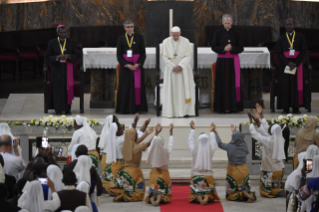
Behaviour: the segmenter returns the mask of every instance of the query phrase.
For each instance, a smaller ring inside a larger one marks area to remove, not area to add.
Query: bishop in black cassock
[[[144,41],[143,36],[134,32],[134,23],[131,19],[124,22],[124,28],[126,31],[126,33],[118,38],[117,45],[117,58],[120,65],[119,82],[117,97],[116,113],[126,113],[147,112],[148,110],[145,87],[143,65],[145,61],[146,57],[146,53]]]
[[[217,112],[224,113],[225,111],[234,112],[243,111],[243,104],[241,96],[240,77],[240,67],[238,54],[243,52],[243,45],[241,37],[239,31],[231,27],[232,19],[230,15],[223,15],[223,22],[224,28],[215,31],[212,43],[212,50],[218,54],[216,69],[214,103],[214,111]],[[236,71],[235,65],[237,65],[237,73]]]
[[[283,112],[285,114],[289,113],[289,108],[293,108],[293,113],[300,114],[299,107],[306,105],[306,88],[305,90],[304,80],[306,76],[306,68],[304,65],[304,59],[305,53],[307,49],[307,44],[305,39],[303,35],[299,33],[294,31],[294,20],[289,18],[286,22],[286,27],[287,33],[281,36],[278,40],[275,47],[274,51],[276,54],[275,61],[276,63],[276,58],[279,58],[278,80],[277,99],[277,109],[284,109]],[[291,74],[283,73],[287,65],[291,69],[297,68],[295,75]],[[294,52],[294,56],[289,56],[290,50]]]
[[[68,82],[67,63],[62,63],[59,61],[65,61],[70,63],[74,63],[78,58],[78,53],[77,46],[75,41],[67,37],[67,30],[64,25],[60,25],[57,29],[58,38],[49,41],[47,52],[48,60],[51,65],[50,79],[49,96],[47,104],[49,104],[49,108],[54,108],[57,115],[61,115],[63,111],[68,115],[72,114],[71,113],[71,105],[68,99],[68,95],[74,95],[68,92],[67,86]],[[63,47],[65,47],[63,53],[62,51]]]

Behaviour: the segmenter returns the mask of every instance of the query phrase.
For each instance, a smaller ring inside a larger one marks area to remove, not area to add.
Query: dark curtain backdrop
[[[144,35],[146,40],[151,39],[147,37],[146,29],[148,23],[146,19],[148,15],[147,6],[147,0],[63,0],[50,2],[0,5],[0,32],[33,29],[52,28],[59,24],[64,24],[69,27],[82,26],[116,26],[121,25],[125,19],[130,18],[134,20],[139,28],[139,32]],[[272,38],[274,42],[280,36],[280,26],[283,26],[286,18],[291,17],[295,19],[297,27],[310,28],[314,28],[319,29],[319,4],[306,2],[291,2],[287,0],[195,0],[193,9],[195,32],[195,40],[198,45],[203,46],[207,44],[205,26],[210,25],[217,25],[221,23],[221,16],[227,12],[233,15],[235,25],[252,26],[272,26]]]

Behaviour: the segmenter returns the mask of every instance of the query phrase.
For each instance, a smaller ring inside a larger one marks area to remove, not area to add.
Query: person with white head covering
[[[282,134],[281,126],[277,124],[271,125],[268,129],[268,134],[262,125],[258,117],[251,116],[249,109],[248,116],[250,120],[250,127],[249,127],[251,135],[253,138],[261,143],[263,147],[262,150],[262,158],[260,170],[261,170],[261,177],[260,184],[259,188],[261,196],[272,198],[279,196],[285,196],[284,183],[282,182],[282,178],[284,174],[285,168],[283,161],[285,158],[284,145],[285,141]],[[257,132],[252,120],[253,118],[257,125]]]
[[[191,191],[190,195],[189,202],[198,202],[204,205],[214,201],[219,201],[220,199],[216,191],[215,184],[213,176],[212,167],[212,158],[216,150],[217,145],[216,143],[214,134],[210,133],[210,139],[205,133],[201,133],[198,138],[198,147],[195,146],[195,125],[194,121],[191,121],[190,124],[191,129],[188,141],[188,145],[192,155],[192,168],[190,182],[190,187]]]
[[[301,202],[301,210],[299,211],[307,211],[314,212],[313,207],[314,209],[314,203],[316,202],[317,196],[319,192],[319,155],[313,156],[312,171],[307,171],[306,168],[306,164],[305,162],[302,170],[302,174],[301,183],[302,187],[299,189],[298,198]],[[312,178],[311,180],[306,183],[306,179],[310,179],[308,178]]]
[[[295,138],[295,140],[294,145],[296,149],[295,154],[293,158],[294,169],[297,167],[299,163],[298,158],[298,154],[306,151],[309,145],[315,145],[319,146],[319,133],[318,135],[315,131],[316,125],[317,127],[318,119],[315,117],[310,116],[306,119],[304,128],[299,131],[298,132]]]
[[[63,177],[62,171],[61,170],[58,166],[54,165],[49,165],[47,169],[47,175],[53,183],[54,183],[56,192],[58,192],[64,189],[65,186],[62,181]],[[52,194],[51,188],[50,190],[49,188],[48,200],[51,200]]]
[[[75,144],[72,149],[71,154],[72,161],[79,159],[78,158],[76,154],[76,152],[79,146],[84,144]]]
[[[11,132],[9,125],[6,123],[0,123],[0,136],[4,135],[8,135],[10,136],[12,140],[17,140],[18,142],[18,139],[14,137],[12,133]],[[19,153],[19,155],[22,156],[22,149],[18,143],[18,148],[17,146]],[[10,152],[12,155],[16,155],[14,148],[12,147]]]
[[[146,150],[150,145],[152,141],[142,143],[138,143],[139,141],[136,129],[133,127],[125,130],[125,139],[122,150],[122,155],[125,162],[125,167],[123,170],[123,176],[120,180],[122,181],[124,190],[118,195],[113,199],[113,202],[121,202],[119,201],[132,202],[141,201],[144,199],[145,189],[145,182],[142,170],[140,166],[141,161],[142,157],[142,152]],[[150,127],[145,134],[147,136],[153,132],[154,128]]]
[[[145,200],[146,203],[150,203],[157,207],[161,203],[169,203],[172,197],[171,186],[172,185],[170,176],[168,168],[170,154],[173,148],[173,141],[174,143],[173,134],[173,124],[170,124],[169,129],[170,135],[167,149],[166,147],[164,149],[165,141],[162,137],[158,135],[162,129],[162,125],[157,125],[156,133],[154,137],[150,147],[148,149],[149,154],[147,159],[147,163],[151,165],[152,169],[150,173],[149,184],[149,191],[148,195]]]
[[[249,153],[247,145],[244,139],[245,135],[241,132],[237,131],[235,126],[231,125],[232,136],[232,140],[227,144],[222,142],[216,130],[216,126],[213,122],[211,125],[211,134],[216,137],[216,140],[219,147],[227,152],[228,161],[226,181],[227,181],[226,188],[226,199],[234,201],[246,201],[249,203],[251,203],[257,199],[255,193],[251,191],[251,186],[249,173],[248,168],[246,164],[246,158]]]
[[[78,190],[84,191],[88,194],[90,190],[91,180],[90,170],[92,166],[92,160],[90,160],[90,157],[85,155],[80,155],[82,156],[79,156],[78,160],[73,170],[76,175],[78,182],[77,190],[79,188],[86,188],[85,190],[81,189]]]
[[[30,212],[42,212],[46,210],[51,211],[55,211],[60,207],[61,203],[60,199],[58,195],[55,190],[54,184],[48,177],[48,181],[47,183],[53,193],[52,194],[52,200],[44,200],[43,190],[40,182],[36,180],[31,182],[27,189],[27,191],[24,191],[22,196],[19,198],[18,203],[18,207],[28,210]]]
[[[99,155],[96,149],[97,133],[90,127],[86,117],[78,116],[77,116],[75,121],[74,124],[75,131],[72,137],[72,139],[70,144],[68,148],[68,155],[70,155],[74,145],[77,144],[82,144],[88,147],[88,155],[90,156],[95,167],[98,168],[99,160]]]
[[[181,36],[181,31],[179,27],[176,26],[171,29],[171,36],[165,39],[162,43],[161,54],[165,64],[165,67],[163,71],[163,94],[165,94],[165,98],[161,96],[163,108],[162,112],[162,116],[169,117],[174,117],[195,116],[195,86],[192,68],[191,66],[192,54],[192,48],[190,43],[188,39]]]

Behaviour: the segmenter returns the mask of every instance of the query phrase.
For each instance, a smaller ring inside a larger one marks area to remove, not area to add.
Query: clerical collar
[[[133,34],[134,36],[134,33],[130,34],[125,33],[127,34],[127,35],[131,37]]]

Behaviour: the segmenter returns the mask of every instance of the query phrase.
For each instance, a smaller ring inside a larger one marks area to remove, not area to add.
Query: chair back
[[[215,83],[216,69],[216,62],[211,65],[211,69],[212,83],[212,91],[215,91]]]

